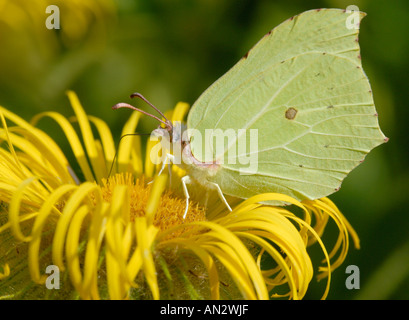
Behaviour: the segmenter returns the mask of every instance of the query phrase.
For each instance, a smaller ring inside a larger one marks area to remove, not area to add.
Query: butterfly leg
[[[213,184],[216,187],[218,194],[223,203],[224,203],[230,212],[232,211],[232,210],[226,199],[223,194],[223,193],[220,187],[217,183],[211,182],[209,183]]]
[[[171,187],[172,183],[171,184],[172,180],[172,170],[171,166],[168,166],[169,181],[169,188]]]
[[[175,161],[174,160],[174,156],[171,154],[167,153],[165,156],[164,160],[163,160],[161,168],[158,173],[157,176],[161,175],[165,167],[168,163],[168,159],[171,162]],[[153,180],[148,183],[149,184],[153,183]],[[171,173],[171,171],[169,168],[169,173]]]
[[[162,173],[165,167],[168,163],[168,159],[170,162],[174,162],[174,156],[171,154],[167,153],[165,156],[162,166],[158,174],[159,176]]]
[[[185,211],[183,217],[185,220],[188,211],[189,205],[189,199],[190,197],[187,188],[187,184],[190,184],[191,182],[191,178],[188,176],[183,176],[181,180],[185,197],[186,197],[186,206]]]

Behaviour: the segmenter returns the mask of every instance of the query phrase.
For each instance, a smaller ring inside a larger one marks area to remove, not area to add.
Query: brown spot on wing
[[[285,117],[290,120],[292,120],[296,117],[297,111],[298,113],[297,109],[296,109],[292,107],[291,107],[287,109],[285,113]]]

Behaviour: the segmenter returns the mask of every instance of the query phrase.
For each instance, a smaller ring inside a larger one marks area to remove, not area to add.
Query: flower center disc
[[[185,219],[183,217],[186,206],[186,200],[181,198],[173,193],[169,190],[165,190],[159,198],[159,202],[153,223],[157,227],[162,231],[166,230],[174,226],[185,224],[196,221],[205,221],[206,219],[204,208],[195,203],[190,202],[188,212]],[[147,184],[144,176],[136,178],[130,173],[121,173],[108,178],[107,180],[103,179],[101,187],[102,194],[104,201],[111,203],[116,200],[112,198],[113,190],[118,185],[124,185],[128,187],[130,198],[130,221],[132,221],[137,217],[145,216],[145,210],[149,201],[152,188],[152,184]]]

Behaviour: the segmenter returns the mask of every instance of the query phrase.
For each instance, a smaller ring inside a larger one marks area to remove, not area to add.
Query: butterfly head
[[[186,131],[186,126],[180,122],[175,122],[173,123],[168,120],[165,121],[165,122],[152,132],[152,136],[156,137],[157,138],[165,139],[170,142],[174,144],[184,144],[185,136],[182,134]]]

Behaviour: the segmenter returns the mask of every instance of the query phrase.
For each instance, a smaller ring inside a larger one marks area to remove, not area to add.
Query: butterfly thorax
[[[203,162],[196,158],[192,152],[190,140],[185,124],[179,123],[174,123],[172,134],[172,151],[175,161],[174,163],[186,171],[191,178],[203,186],[211,189],[215,187],[210,182],[211,177],[215,176],[221,167],[217,160],[207,162]]]
[[[212,177],[215,176],[221,167],[217,161],[209,162],[203,162],[195,158],[192,152],[191,147],[190,141],[181,141],[182,149],[182,163],[181,167],[188,172],[189,176],[208,189],[213,189],[214,185],[208,180]]]
[[[192,152],[190,140],[185,125],[179,122],[175,122],[171,130],[164,128],[159,128],[153,131],[153,136],[157,138],[160,137],[162,148],[162,154],[166,153],[170,153],[173,159],[172,162],[187,172],[190,177],[201,185],[209,189],[213,189],[214,185],[210,183],[211,177],[214,177],[221,167],[217,160],[207,162],[203,162],[196,158]]]

